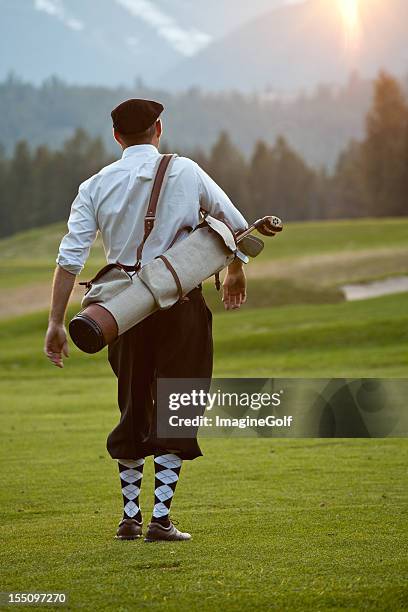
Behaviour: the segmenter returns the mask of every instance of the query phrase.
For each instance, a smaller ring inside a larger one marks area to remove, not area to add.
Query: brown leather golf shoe
[[[191,539],[193,537],[188,533],[184,533],[179,531],[170,520],[170,524],[168,527],[164,527],[162,524],[155,522],[151,522],[148,527],[144,541],[147,542],[170,541],[186,541]]]
[[[142,522],[139,523],[136,519],[123,519],[119,524],[115,538],[122,540],[132,540],[140,538],[142,535]]]

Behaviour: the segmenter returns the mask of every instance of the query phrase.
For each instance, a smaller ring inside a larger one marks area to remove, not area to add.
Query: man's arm
[[[75,275],[81,272],[89,255],[90,249],[96,237],[98,229],[97,220],[90,193],[92,189],[92,183],[94,176],[80,185],[78,194],[72,205],[68,222],[68,232],[63,238],[60,245],[57,259],[57,263],[67,271]]]
[[[45,339],[44,352],[53,364],[61,368],[63,367],[63,360],[62,356],[69,357],[67,335],[64,323],[66,310],[75,282],[76,275],[65,270],[61,267],[57,265],[54,275],[48,327]]]
[[[65,235],[61,242],[57,259],[57,267],[54,274],[49,321],[48,328],[46,333],[44,351],[48,358],[58,367],[63,368],[63,355],[68,356],[68,342],[64,322],[67,305],[74,286],[76,275],[80,273],[89,254],[90,248],[95,239],[98,227],[89,189],[92,178],[80,186],[78,194],[72,205],[68,225],[69,232]]]
[[[234,231],[245,230],[248,226],[246,220],[233,204],[227,195],[211,177],[196,164],[200,204],[203,209],[215,217],[224,217]],[[228,268],[222,285],[223,289],[222,299],[226,310],[232,310],[239,309],[246,300],[246,278],[242,261],[236,258]]]

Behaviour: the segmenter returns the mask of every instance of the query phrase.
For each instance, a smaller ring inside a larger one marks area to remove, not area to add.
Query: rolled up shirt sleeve
[[[230,224],[234,231],[244,230],[248,227],[248,223],[243,216],[231,201],[227,195],[207,173],[197,164],[195,164],[198,183],[200,207],[214,217],[220,217],[224,216],[226,221]]]
[[[76,275],[81,272],[88,257],[90,249],[96,237],[98,229],[95,212],[92,203],[88,188],[89,181],[87,181],[80,186],[78,194],[73,203],[68,221],[68,232],[63,238],[60,245],[56,263],[67,271]]]

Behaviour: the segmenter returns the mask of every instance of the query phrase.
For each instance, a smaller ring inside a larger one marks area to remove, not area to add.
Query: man
[[[108,437],[107,446],[110,455],[118,461],[124,505],[124,513],[116,534],[117,539],[134,539],[142,535],[142,518],[139,499],[145,456],[154,455],[155,475],[155,500],[152,518],[146,533],[146,541],[191,539],[191,535],[177,530],[169,518],[170,508],[183,460],[196,458],[202,454],[196,439],[173,441],[170,448],[166,442],[157,438],[154,411],[157,378],[197,378],[210,379],[212,374],[212,347],[211,314],[202,297],[201,286],[188,293],[188,300],[176,304],[168,310],[156,312],[121,336],[108,347],[109,362],[118,380],[118,402],[121,413],[120,422]],[[80,185],[78,195],[73,203],[68,223],[69,231],[61,241],[53,284],[50,314],[44,349],[47,356],[57,367],[63,368],[63,355],[68,357],[68,343],[64,323],[66,309],[77,275],[81,272],[98,230],[101,234],[108,264],[116,261],[129,266],[134,266],[136,247],[142,242],[145,215],[157,160],[162,127],[160,117],[163,107],[159,102],[132,98],[112,110],[113,136],[123,150],[121,159],[109,165]],[[245,220],[226,195],[196,163],[187,158],[176,157],[167,180],[154,227],[143,248],[142,266],[168,249],[179,230],[186,227],[196,227],[200,219],[200,208],[217,217],[223,215],[235,231],[247,228]],[[246,280],[241,261],[235,260],[228,268],[223,284],[223,300],[226,310],[238,309],[246,298]],[[180,231],[178,239],[182,239],[186,232]]]

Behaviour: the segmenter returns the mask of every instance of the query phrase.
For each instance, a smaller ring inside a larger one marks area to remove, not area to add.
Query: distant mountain
[[[235,27],[263,11],[268,6],[279,4],[288,0],[254,0],[249,4],[244,0],[209,0],[194,3],[183,0],[119,0],[0,0],[0,80],[12,72],[29,81],[37,84],[54,75],[70,83],[112,86],[132,84],[138,76],[148,83],[158,82],[162,74],[179,64],[183,58],[193,55],[217,37],[222,36]]]
[[[156,75],[183,57],[151,27],[140,19],[132,18],[124,6],[112,0],[65,0],[65,5],[59,0],[0,0],[0,74],[2,78],[11,71],[32,82],[39,83],[53,74],[77,84],[130,84],[138,77],[145,75],[147,65],[152,75]]]
[[[348,39],[338,0],[305,0],[304,2],[275,9],[253,20],[221,39],[216,40],[192,58],[184,59],[175,69],[164,73],[160,81],[162,86],[172,89],[183,89],[187,83],[208,90],[263,90],[267,88],[279,92],[290,92],[313,88],[319,83],[343,83],[352,69],[357,70],[365,77],[373,77],[380,68],[385,68],[401,77],[408,72],[408,0],[360,0],[360,36],[352,45]]]
[[[353,49],[347,48],[343,21],[339,8],[341,0],[207,0],[203,2],[189,2],[185,0],[53,0],[0,0],[0,80],[12,72],[30,82],[38,84],[53,75],[73,84],[115,87],[119,85],[129,86],[140,78],[149,86],[176,91],[198,86],[205,90],[296,92],[313,88],[319,83],[344,83],[352,70],[358,70],[363,77],[373,77],[381,66],[402,77],[408,70],[408,0],[359,0],[361,15],[361,38],[359,46]]]

